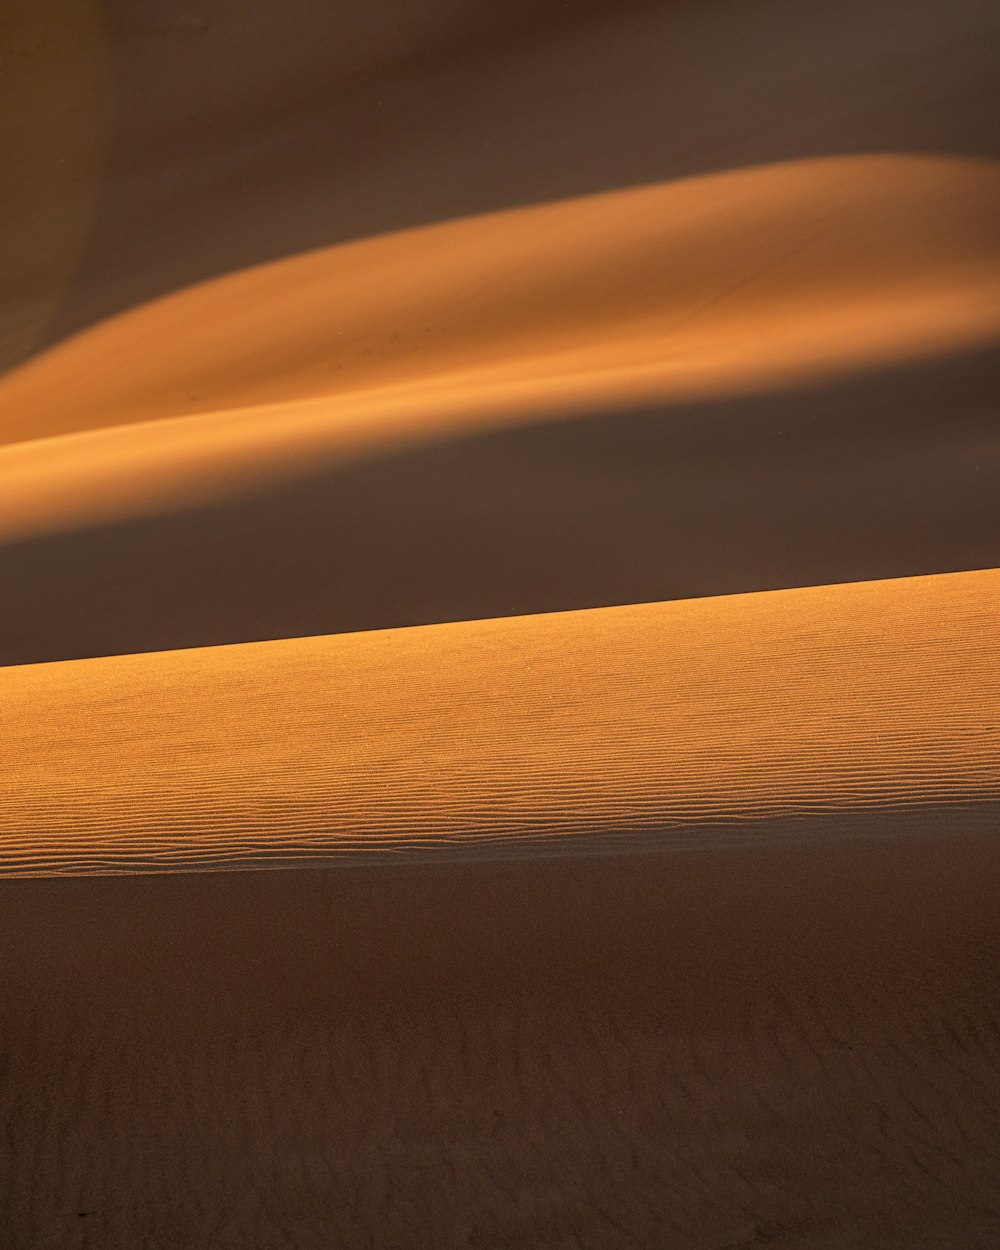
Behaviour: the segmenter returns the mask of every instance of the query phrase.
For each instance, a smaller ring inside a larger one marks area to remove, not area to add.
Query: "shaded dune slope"
[[[0,1174],[0,1233],[7,1245],[124,1249],[138,1243],[407,1248],[660,1246],[752,1250],[762,1244],[821,1250],[992,1250],[1000,1236],[999,866],[995,833],[883,816],[876,839],[850,843],[708,849],[699,855],[321,872],[5,882],[0,944],[0,1042],[11,1078],[0,1084],[0,1134],[19,1145]]]
[[[1000,359],[993,351],[753,396],[636,408],[483,429],[323,465],[241,496],[101,524],[81,525],[0,546],[0,662],[24,663],[510,615],[989,567],[1000,561],[1000,463],[994,395],[1000,385]]]
[[[20,875],[286,865],[319,857],[471,856],[710,845],[717,841],[877,830],[882,809],[926,809],[930,823],[995,825],[1000,767],[995,715],[1000,671],[996,610],[1000,573],[988,571],[835,587],[7,669],[2,675],[5,801],[0,819],[0,873]]]
[[[0,660],[8,663],[267,638],[995,565],[992,410],[1000,316],[1000,174],[995,163],[894,156],[806,162],[731,173],[491,215],[364,241],[230,276],[134,310],[44,354],[1,380],[0,533]]]

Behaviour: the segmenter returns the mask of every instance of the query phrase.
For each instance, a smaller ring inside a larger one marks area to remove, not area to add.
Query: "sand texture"
[[[3,672],[5,802],[0,820],[0,875],[283,866],[315,858],[448,858],[699,846],[742,839],[858,833],[882,810],[915,809],[961,825],[995,822],[1000,786],[1000,622],[1000,572],[982,572],[399,630],[9,668]]]
[[[996,1250],[1000,1230],[1000,6],[976,0],[6,0],[0,28],[0,1250],[619,1250]]]
[[[853,842],[729,846],[681,856],[546,859],[515,864],[5,882],[0,945],[0,1036],[7,1075],[0,1089],[0,1131],[8,1156],[0,1178],[0,1233],[10,1246],[529,1247],[856,1247],[991,1250],[1000,1235],[997,863],[995,829],[898,815]]]

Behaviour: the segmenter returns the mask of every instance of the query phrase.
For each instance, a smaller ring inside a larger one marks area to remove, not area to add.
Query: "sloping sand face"
[[[842,0],[835,10],[821,0],[772,0],[756,5],[680,0],[488,0],[359,5],[348,0],[173,0],[105,0],[101,8],[113,93],[112,128],[101,180],[101,196],[82,267],[66,291],[49,335],[59,338],[176,289],[275,259],[413,226],[711,172],[823,156],[892,151],[1000,157],[995,85],[1000,26],[993,0]],[[58,7],[58,0],[16,0],[36,14]]]
[[[92,440],[5,453],[4,470],[16,489],[4,507],[5,532],[17,532],[18,478],[40,456],[51,474],[68,459],[83,482],[93,458],[106,463],[103,492],[129,468],[150,492],[148,462],[166,476],[186,447],[188,460],[229,459],[241,448],[236,476],[340,447],[367,446],[409,431],[418,438],[487,419],[508,420],[546,406],[568,409],[735,391],[994,342],[1000,337],[1000,163],[886,156],[819,160],[722,174],[454,222],[330,249],[217,280],[126,314],[29,363],[2,382],[2,439],[9,444],[92,430]],[[106,427],[200,413],[184,426],[110,433]]]
[[[1000,378],[1000,352],[985,352],[806,384],[783,391],[603,411],[481,428],[330,462],[319,456],[309,470],[241,495],[99,525],[73,527],[0,546],[0,663],[14,664],[363,630],[993,567],[1000,524],[1000,461],[993,396]],[[62,500],[46,490],[34,497],[50,513]]]
[[[996,648],[1000,574],[990,571],[928,578],[58,664],[9,668],[0,677],[5,712],[7,801],[0,819],[0,872],[21,875],[289,865],[306,858],[470,857],[704,845],[753,837],[850,832],[863,814],[882,809],[960,808],[962,821],[995,820],[1000,754],[995,715],[1000,689],[1000,649]]]
[[[996,825],[976,831],[961,815],[878,814],[861,840],[709,848],[692,855],[301,872],[5,882],[0,940],[0,1130],[9,1147],[0,1177],[0,1231],[11,1246],[249,1245],[436,1247],[757,1247],[991,1250],[999,1238],[997,1142],[1000,1138]]]
[[[67,874],[74,879],[5,881],[0,944],[0,1133],[19,1146],[0,1175],[0,1211],[7,1245],[436,1245],[602,1246],[991,1247],[999,1235],[997,1142],[1000,1138],[1000,970],[996,607],[1000,573],[986,573],[5,670],[1,676],[9,762],[2,840],[7,876]],[[347,859],[326,871],[192,873],[208,867],[292,867],[316,856]]]

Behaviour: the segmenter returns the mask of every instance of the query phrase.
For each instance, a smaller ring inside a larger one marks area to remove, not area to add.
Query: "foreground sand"
[[[1000,1044],[997,826],[978,827],[961,812],[853,818],[854,840],[741,845],[686,855],[345,870],[5,882],[0,936],[0,1036],[5,1066],[0,1121],[7,1161],[0,1178],[0,1237],[12,1247],[250,1246],[349,1247],[757,1247],[991,1250],[1000,1237]]]
[[[1000,920],[997,571],[530,618],[17,668],[0,673],[5,716],[4,872],[73,877],[6,881],[0,937],[0,1135],[12,1145],[0,1182],[3,1244],[38,1247],[167,1245],[438,1246],[990,1247],[1000,1238]],[[292,866],[305,857],[347,855],[329,870],[190,874],[195,867]]]

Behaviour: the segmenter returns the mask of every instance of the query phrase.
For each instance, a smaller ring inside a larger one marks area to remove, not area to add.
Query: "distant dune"
[[[423,0],[418,4],[359,5],[341,0],[244,0],[238,3],[143,0],[11,0],[9,59],[17,68],[23,124],[5,138],[13,163],[47,171],[1,204],[4,244],[24,300],[46,291],[48,317],[33,325],[35,349],[172,290],[276,259],[414,226],[720,171],[812,158],[889,152],[995,158],[1000,154],[995,65],[1000,51],[1000,18],[993,0],[843,0],[836,8],[813,0],[615,0]],[[60,86],[61,109],[25,102],[51,99],[53,81]],[[44,245],[60,247],[67,264],[54,270]],[[53,212],[53,186],[60,206],[74,207],[68,223]]]
[[[70,27],[57,0],[17,8],[12,45],[26,124],[10,153],[30,177],[5,207],[10,322],[27,328],[0,388],[0,664],[33,662],[972,569],[996,565],[1000,488],[992,396],[1000,383],[1000,136],[994,71],[1000,23],[988,0],[841,5],[695,3],[425,3],[396,13],[307,0],[213,8],[76,5]]]
[[[116,477],[141,475],[131,499],[177,490],[150,482],[150,463],[162,477],[182,458],[195,482],[253,475],[345,446],[351,449],[518,414],[739,391],[1000,341],[1000,162],[888,155],[818,160],[713,175],[478,217],[364,241],[220,278],[113,319],[12,373],[2,384],[0,438],[8,444],[91,430],[95,438],[68,444],[63,452],[85,484],[92,460],[124,464],[103,470],[103,509],[114,511]],[[95,435],[109,426],[191,415],[199,420],[139,434]],[[18,496],[4,504],[2,535],[18,528]],[[59,447],[37,449],[50,473],[60,471]],[[5,455],[4,472],[17,484],[23,456]]]
[[[993,560],[984,524],[999,524],[996,458],[982,456],[983,390],[995,381],[1000,313],[1000,163],[891,156],[831,159],[728,173],[460,221],[352,244],[219,279],[109,320],[0,379],[0,474],[0,579],[8,606],[0,659],[8,663],[383,626],[973,567]],[[956,457],[968,485],[938,501],[890,485],[899,457],[896,435],[886,442],[885,414],[905,420],[910,459]],[[696,462],[671,448],[691,403],[724,405],[703,493],[708,515],[691,498]],[[757,556],[738,573],[719,533],[745,538],[762,527]],[[572,572],[580,541],[613,554],[611,571]],[[365,478],[414,455],[400,488],[363,490]],[[562,421],[561,447],[537,455],[532,432]],[[819,554],[846,524],[854,533],[836,564]],[[801,538],[801,551],[785,555],[769,516]],[[475,531],[489,558],[473,569],[461,549]],[[749,447],[726,486],[726,443]],[[842,464],[848,427],[864,441],[854,463]],[[815,424],[834,412],[833,461]],[[870,515],[856,518],[841,500],[861,489]],[[273,596],[259,574],[289,581],[289,595]],[[511,470],[495,437],[505,431],[518,459]],[[538,540],[550,546],[544,572],[531,571]],[[636,449],[636,414],[657,409],[648,426]],[[481,461],[495,480],[470,495]],[[905,538],[888,537],[903,507]],[[594,438],[595,415],[608,429]]]

